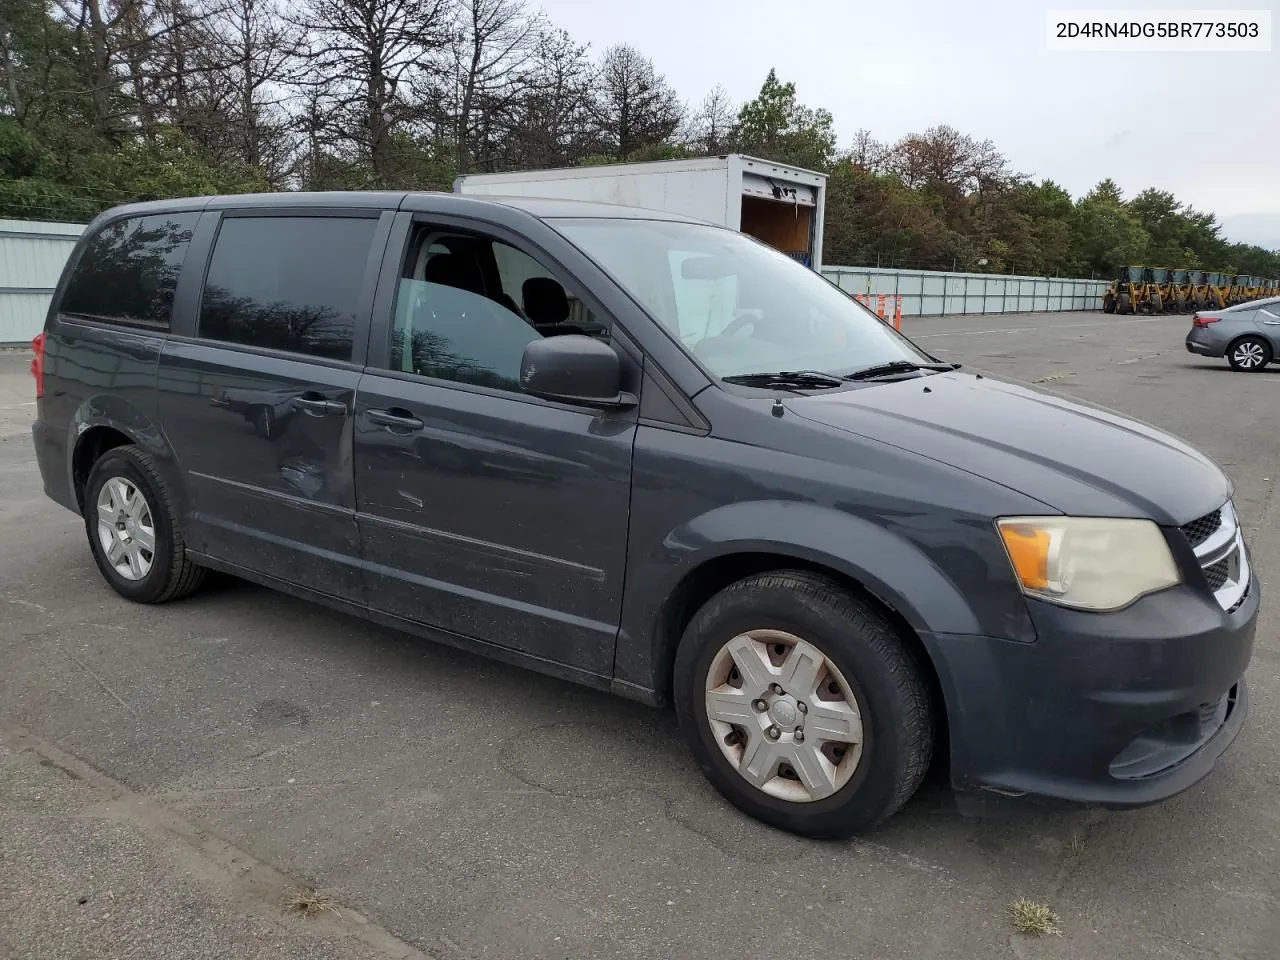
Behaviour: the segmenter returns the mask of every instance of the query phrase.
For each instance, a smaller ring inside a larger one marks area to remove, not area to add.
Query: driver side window
[[[520,392],[519,374],[525,347],[539,338],[570,333],[607,334],[588,309],[531,256],[507,243],[477,235],[444,233],[424,226],[414,235],[398,287],[390,367],[402,372],[511,391]]]

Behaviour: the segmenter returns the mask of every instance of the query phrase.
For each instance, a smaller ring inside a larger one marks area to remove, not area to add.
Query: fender
[[[962,635],[984,633],[983,621],[970,599],[929,557],[921,545],[892,527],[812,502],[759,500],[722,505],[690,519],[663,537],[660,550],[644,558],[631,555],[615,669],[620,693],[628,687],[661,692],[666,686],[665,670],[679,638],[661,635],[668,600],[695,571],[720,558],[738,554],[772,554],[825,567],[857,581],[875,597],[903,617],[922,638],[939,633]],[[995,589],[1010,598],[1010,604],[993,604],[1006,615],[1005,628],[1024,634],[1015,620],[1026,620],[1024,640],[1034,636],[1017,588],[1001,584]],[[965,536],[972,542],[972,529],[965,534],[957,530],[955,540]],[[988,596],[978,600],[991,606]]]
[[[682,559],[667,587],[672,591],[692,568],[717,557],[733,553],[766,552],[791,556],[830,567],[860,582],[872,594],[902,615],[915,630],[941,632],[936,624],[950,623],[949,633],[978,633],[978,619],[956,587],[916,546],[886,528],[850,514],[811,503],[788,501],[748,501],[722,506],[690,521],[664,538],[664,547]],[[909,586],[910,596],[901,588]]]

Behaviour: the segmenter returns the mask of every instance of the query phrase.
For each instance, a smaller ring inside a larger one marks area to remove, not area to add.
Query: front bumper
[[[1243,726],[1249,704],[1243,675],[1251,657],[1260,595],[1255,575],[1241,604],[1228,614],[1206,592],[1186,584],[1140,600],[1124,611],[1099,615],[1073,611],[1036,601],[1029,602],[1039,638],[1029,644],[976,636],[930,635],[925,638],[939,668],[949,722],[952,784],[959,790],[985,790],[1007,795],[1040,797],[1107,807],[1136,807],[1160,801],[1191,787],[1208,774]]]

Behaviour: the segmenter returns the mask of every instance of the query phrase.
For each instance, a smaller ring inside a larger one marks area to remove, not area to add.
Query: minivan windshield
[[[804,371],[842,375],[885,365],[906,366],[935,362],[837,287],[790,257],[734,231],[709,225],[667,221],[613,218],[555,218],[549,223],[604,269],[661,324],[684,344],[712,375],[721,378],[786,371]]]

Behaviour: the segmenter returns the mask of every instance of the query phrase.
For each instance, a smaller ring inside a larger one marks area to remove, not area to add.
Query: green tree
[[[1150,240],[1149,235],[1139,222],[1116,197],[1118,191],[1094,189],[1076,205],[1073,218],[1074,250],[1077,261],[1082,269],[1098,275],[1109,276],[1120,266],[1141,264],[1145,259]]]
[[[798,103],[794,82],[780,83],[774,69],[770,69],[758,96],[742,106],[738,114],[737,145],[740,150],[770,160],[816,170],[827,170],[832,164],[836,149],[832,115],[827,110],[810,108]]]

